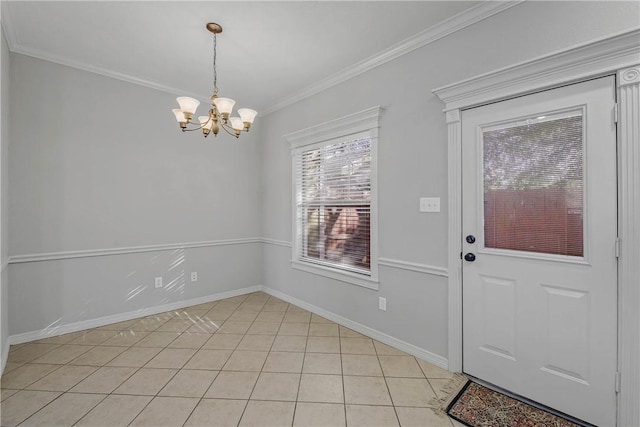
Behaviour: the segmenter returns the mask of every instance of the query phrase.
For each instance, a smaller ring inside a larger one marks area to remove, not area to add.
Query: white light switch
[[[155,280],[155,288],[162,288],[163,286],[163,282],[162,277],[156,277]]]
[[[420,198],[420,212],[440,212],[440,198]]]

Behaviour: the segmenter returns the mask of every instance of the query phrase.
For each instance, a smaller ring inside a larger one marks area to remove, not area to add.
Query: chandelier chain
[[[216,66],[217,46],[217,40],[215,32],[213,35],[213,71],[214,83],[214,93],[216,96],[218,92],[217,81],[217,70]]]

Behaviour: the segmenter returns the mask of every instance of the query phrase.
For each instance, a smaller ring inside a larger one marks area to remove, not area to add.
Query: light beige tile
[[[140,414],[134,420],[130,426],[147,426],[151,427],[164,426],[179,426],[183,425],[191,413],[195,408],[199,400],[195,398],[167,397],[155,397]]]
[[[220,302],[211,310],[230,311],[232,312],[236,310],[241,303],[241,301],[233,301],[225,300]]]
[[[346,425],[345,416],[345,406],[341,404],[317,403],[297,402],[293,426],[296,427],[342,427]]]
[[[205,318],[201,319],[194,323],[192,327],[187,330],[187,332],[196,333],[206,333],[213,334],[219,331],[223,322],[219,321],[215,321],[211,319],[205,317]]]
[[[174,348],[199,349],[213,336],[211,334],[201,333],[193,333],[185,332],[168,345],[169,348]]]
[[[342,367],[344,375],[363,376],[383,376],[382,370],[378,361],[378,357],[374,355],[348,354],[342,354]]]
[[[59,347],[59,344],[47,343],[30,343],[24,345],[9,353],[7,360],[8,362],[17,363],[26,363],[34,360]]]
[[[74,365],[101,366],[105,365],[127,349],[125,347],[109,346],[97,346],[68,363]]]
[[[306,402],[335,403],[344,403],[343,385],[342,376],[338,375],[304,374],[302,374],[298,398],[298,401]]]
[[[393,407],[357,405],[346,405],[346,409],[347,425],[355,427],[369,427],[373,426],[380,427],[394,427],[399,426],[396,414]]]
[[[374,345],[377,353],[379,355],[384,355],[405,356],[409,356],[407,353],[385,344],[377,341],[374,341]]]
[[[344,381],[345,403],[350,404],[377,405],[391,405],[392,402],[383,377],[344,376]]]
[[[251,396],[251,400],[266,400],[289,401],[296,401],[300,379],[300,374],[288,373],[270,373],[264,372],[260,374]]]
[[[287,313],[298,313],[311,314],[310,312],[300,307],[290,304],[287,309]]]
[[[100,344],[106,346],[119,346],[128,347],[138,342],[149,334],[149,332],[129,330],[123,330],[116,334],[112,337],[106,341]]]
[[[247,427],[252,426],[288,426],[292,424],[295,406],[295,402],[252,401],[249,402],[241,419],[239,426]]]
[[[228,319],[233,313],[233,310],[225,310],[216,307],[206,313],[204,317],[208,319],[217,323],[222,323]]]
[[[244,335],[238,334],[214,334],[202,347],[202,349],[213,349],[230,350],[234,350],[242,339]]]
[[[467,427],[467,426],[456,420],[452,418],[449,418],[449,421],[452,423],[453,427]]]
[[[268,301],[264,306],[262,312],[283,312],[283,313],[287,311],[289,304],[283,301]]]
[[[288,311],[285,315],[283,319],[283,323],[309,323],[311,318],[311,313],[307,312],[300,312]]]
[[[355,338],[366,338],[365,336],[357,332],[343,326],[339,326],[340,336],[340,337]]]
[[[445,399],[452,395],[453,393],[457,393],[461,388],[461,387],[466,381],[461,383],[452,379],[430,378],[428,380],[432,387],[435,392],[436,396],[440,399]]]
[[[174,319],[189,320],[193,322],[197,321],[199,319],[203,318],[209,310],[207,309],[201,309],[188,308],[184,309],[178,310],[174,312]]]
[[[6,374],[18,368],[19,367],[24,365],[24,363],[20,362],[21,363],[13,362],[7,362],[4,369],[3,373]]]
[[[56,392],[34,391],[20,391],[3,401],[0,413],[0,424],[4,427],[11,427],[16,426],[59,396],[62,393]]]
[[[0,391],[0,402],[3,401],[19,391],[20,390],[3,389],[1,390]]]
[[[213,301],[209,302],[196,305],[189,307],[190,309],[203,310],[209,310],[213,308],[219,302],[217,301]]]
[[[160,318],[156,319],[150,318],[143,318],[134,323],[127,328],[132,331],[144,331],[149,332],[154,331],[164,323],[169,320],[169,318],[165,319]]]
[[[257,318],[259,311],[240,310],[236,310],[227,320],[233,322],[237,321],[244,322],[253,322]]]
[[[278,335],[306,336],[307,337],[310,324],[308,323],[282,323],[278,331]]]
[[[315,323],[311,322],[309,330],[309,336],[317,336],[338,337],[339,335],[339,330],[337,324],[320,323]]]
[[[122,367],[102,367],[86,378],[71,389],[72,392],[85,393],[111,393],[120,385],[132,375],[138,368]]]
[[[366,338],[340,338],[341,348],[341,352],[344,354],[355,354],[376,355],[376,351],[373,344],[373,340]]]
[[[294,336],[278,335],[275,339],[271,349],[271,351],[283,351],[304,352],[306,348],[307,336]]]
[[[135,347],[158,347],[162,348],[167,346],[181,334],[177,332],[163,332],[155,331],[152,332],[141,340],[134,344]]]
[[[237,425],[243,413],[247,403],[245,400],[213,399],[203,399],[195,409],[184,426],[195,427],[228,427]]]
[[[300,373],[302,369],[304,353],[286,352],[270,352],[263,367],[263,372],[279,372]]]
[[[117,388],[113,393],[118,394],[151,395],[156,395],[172,378],[177,372],[177,370],[169,369],[161,369],[141,368]]]
[[[194,397],[201,398],[209,388],[219,372],[218,371],[204,370],[180,370],[158,394],[161,396],[188,397]]]
[[[65,364],[92,349],[92,346],[66,344],[59,347],[34,360],[33,363],[54,364]]]
[[[61,367],[57,365],[35,364],[26,364],[2,376],[0,380],[0,387],[4,389],[23,389],[59,368]]]
[[[340,353],[340,342],[338,337],[314,337],[310,336],[307,341],[307,345],[306,352],[331,353]]]
[[[166,322],[156,329],[156,332],[177,332],[181,333],[191,328],[195,323],[188,319],[175,318]]]
[[[455,378],[456,374],[436,366],[428,362],[418,359],[416,359],[425,376],[428,378],[434,378],[451,379]]]
[[[328,374],[335,374],[339,375],[342,374],[342,363],[340,354],[312,353],[305,353],[304,358],[303,373]]]
[[[238,399],[248,400],[256,383],[259,373],[257,372],[223,372],[225,371],[219,373],[209,390],[205,393],[205,398]]]
[[[100,344],[106,341],[118,333],[114,331],[104,330],[90,330],[85,332],[73,340],[68,344],[81,345],[90,345],[92,346]]]
[[[236,350],[232,354],[222,369],[228,371],[261,371],[267,356],[268,352],[264,351],[247,351]]]
[[[413,356],[379,356],[380,363],[382,367],[385,376],[392,377],[405,377],[424,378],[424,375],[418,364]]]
[[[247,334],[270,335],[276,335],[280,327],[280,323],[270,322],[259,322],[257,321],[252,324],[252,326],[248,329]]]
[[[232,352],[229,350],[215,350],[201,349],[195,353],[193,357],[186,364],[183,369],[193,369],[216,370],[221,370],[229,358]]]
[[[222,334],[245,334],[249,328],[252,324],[252,322],[246,321],[234,321],[228,320],[223,323],[218,332]]]
[[[179,369],[183,367],[196,352],[198,350],[190,349],[165,348],[146,364],[145,367],[150,368],[172,368]]]
[[[273,322],[279,325],[283,319],[285,314],[284,311],[263,311],[258,314],[255,320],[258,322]]]
[[[332,324],[337,325],[336,323],[330,320],[320,316],[313,314],[311,316],[311,323],[315,323]]]
[[[26,420],[20,425],[25,427],[30,426],[72,426],[107,396],[100,394],[87,394],[65,393],[38,412]]]
[[[268,351],[271,347],[274,340],[275,336],[271,335],[245,335],[237,347],[237,350],[259,350]]]
[[[143,366],[163,349],[159,348],[151,347],[131,347],[126,350],[106,365],[109,366],[132,367],[139,367]]]
[[[67,391],[95,371],[98,368],[89,366],[63,366],[56,370],[27,387],[30,390],[53,391]]]
[[[401,426],[405,427],[422,427],[426,426],[435,427],[451,427],[452,425],[448,417],[440,410],[429,408],[396,407],[396,410]]]
[[[412,378],[386,378],[387,385],[394,405],[397,406],[424,407],[432,406],[436,404],[436,397],[429,383],[426,379]]]
[[[152,399],[152,396],[113,395],[109,395],[78,422],[74,427],[127,427],[131,422],[144,408]]]

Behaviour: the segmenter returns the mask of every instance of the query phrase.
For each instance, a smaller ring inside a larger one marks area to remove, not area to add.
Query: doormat
[[[448,415],[468,426],[475,427],[579,427],[579,425],[538,408],[532,406],[471,381],[469,381],[447,408]]]

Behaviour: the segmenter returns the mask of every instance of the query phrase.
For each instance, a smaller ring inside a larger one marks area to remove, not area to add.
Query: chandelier
[[[216,61],[217,47],[217,41],[216,36],[222,32],[222,27],[216,23],[209,23],[205,26],[213,35],[213,93],[210,97],[211,101],[211,107],[207,116],[198,116],[197,124],[193,122],[193,117],[200,102],[196,99],[189,97],[178,97],[177,102],[181,108],[172,110],[180,127],[183,132],[202,130],[204,137],[206,137],[212,132],[216,137],[221,127],[229,134],[238,138],[242,131],[248,132],[257,114],[255,110],[244,108],[237,110],[239,117],[233,117],[231,116],[235,101],[229,98],[223,98],[218,96]]]

